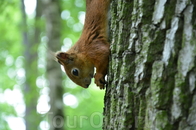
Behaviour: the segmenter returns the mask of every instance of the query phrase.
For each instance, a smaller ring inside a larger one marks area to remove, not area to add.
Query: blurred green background
[[[25,121],[25,106],[27,105],[24,100],[24,95],[23,86],[26,80],[24,62],[25,49],[22,43],[23,38],[22,35],[23,25],[21,4],[21,0],[1,0],[0,3],[0,75],[0,130],[26,130]],[[62,121],[65,120],[63,126],[65,130],[101,130],[102,126],[103,101],[104,99],[104,90],[99,90],[93,82],[88,89],[84,89],[78,86],[68,79],[65,73],[62,71],[64,77],[63,84],[69,84],[64,90],[63,101],[64,105],[63,110],[65,117],[61,119]],[[50,114],[49,112],[50,106],[49,102],[50,98],[48,94],[50,90],[49,90],[45,76],[46,66],[46,58],[45,53],[47,52],[46,45],[47,38],[46,37],[44,17],[42,16],[39,22],[41,29],[40,43],[38,46],[38,65],[32,66],[38,69],[38,75],[36,78],[36,90],[39,94],[36,108],[37,114],[41,120],[38,127],[34,129],[48,130],[49,126],[48,122]],[[83,27],[85,12],[85,0],[61,0],[61,4],[62,36],[61,35],[62,50],[65,51],[76,42],[80,35]],[[28,35],[33,35],[35,16],[36,0],[25,0],[25,11],[27,16],[26,20],[28,31]],[[29,96],[37,95],[32,91]],[[56,49],[51,51],[57,51]]]

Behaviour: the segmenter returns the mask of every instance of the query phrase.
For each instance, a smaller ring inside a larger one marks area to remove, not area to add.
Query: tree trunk
[[[111,53],[108,77],[108,85],[106,89],[104,115],[104,120],[103,129],[106,130],[137,130],[191,130],[196,129],[196,46],[196,0],[136,0],[132,1],[124,0],[113,0],[111,3],[111,23],[110,25]]]
[[[22,91],[23,89],[23,93],[25,102],[25,107],[26,107],[25,111],[25,115],[24,119],[25,119],[26,130],[33,130],[38,129],[41,118],[39,114],[37,114],[36,105],[37,107],[37,102],[39,95],[36,84],[36,78],[38,77],[37,62],[38,57],[37,54],[38,44],[40,41],[40,27],[37,26],[37,22],[40,17],[42,12],[40,2],[37,2],[36,12],[35,21],[35,25],[31,29],[35,32],[33,33],[34,34],[30,33],[27,22],[27,18],[25,10],[24,0],[21,0],[22,6],[23,28],[23,42],[25,51],[24,52],[24,59],[25,77],[26,79]]]
[[[49,125],[50,123],[50,130],[61,130],[65,129],[63,127],[65,121],[64,119],[63,108],[64,105],[62,100],[63,96],[62,76],[62,72],[60,69],[59,64],[55,62],[54,58],[56,57],[49,52],[50,50],[55,51],[60,50],[61,45],[60,42],[61,22],[60,13],[60,1],[58,0],[52,0],[54,1],[48,0],[43,0],[44,5],[45,9],[44,13],[46,20],[46,30],[48,41],[48,49],[49,49],[47,53],[47,79],[49,83],[50,92],[49,97],[50,95],[50,107],[51,105],[50,111],[48,114],[50,119],[48,120],[50,120]]]

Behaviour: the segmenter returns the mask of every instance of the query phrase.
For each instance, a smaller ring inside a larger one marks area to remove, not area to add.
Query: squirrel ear
[[[57,59],[60,64],[65,63],[69,63],[70,61],[74,61],[73,60],[76,56],[76,55],[72,53],[70,54],[69,54],[65,52],[58,52],[57,54],[56,52],[56,57]]]
[[[60,60],[64,60],[68,59],[69,55],[69,54],[63,52],[59,52],[57,53],[56,54],[56,58]]]

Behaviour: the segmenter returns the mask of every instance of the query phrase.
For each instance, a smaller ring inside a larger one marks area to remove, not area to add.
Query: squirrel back
[[[87,89],[91,82],[91,78],[94,76],[96,85],[100,87],[100,89],[104,89],[105,82],[105,78],[104,78],[107,73],[108,62],[109,52],[110,54],[109,47],[109,46],[107,34],[107,17],[110,0],[86,0],[86,12],[85,21],[82,33],[79,39],[74,46],[73,46],[66,52],[58,52],[56,53],[56,57],[58,61],[64,68],[67,74],[72,81],[81,86]],[[94,75],[94,67],[96,67],[96,74]]]

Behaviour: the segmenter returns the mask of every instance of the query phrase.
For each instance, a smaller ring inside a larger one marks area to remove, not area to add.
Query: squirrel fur
[[[58,52],[56,53],[56,57],[59,63],[64,67],[65,71],[71,80],[84,88],[88,88],[91,82],[91,78],[95,77],[95,84],[101,88],[99,89],[104,89],[105,85],[105,76],[107,73],[108,63],[110,50],[109,49],[109,45],[107,33],[107,28],[108,24],[107,17],[110,0],[86,0],[86,12],[85,21],[82,33],[79,39],[74,46],[73,46],[66,52]],[[94,76],[94,67],[96,67],[96,73]]]

